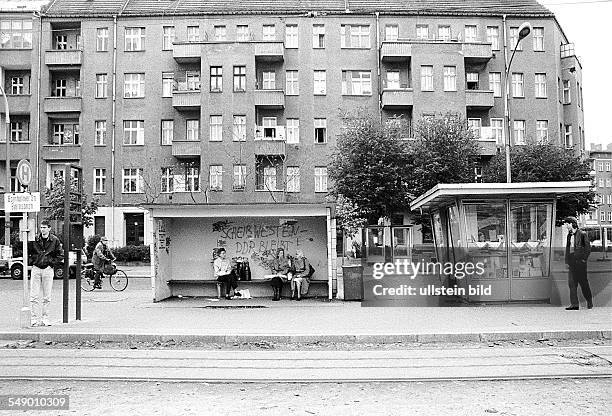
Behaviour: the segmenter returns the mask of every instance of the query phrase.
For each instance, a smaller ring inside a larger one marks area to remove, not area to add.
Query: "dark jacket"
[[[575,261],[580,262],[586,262],[589,256],[591,251],[591,247],[589,239],[587,233],[579,229],[577,229],[574,234],[574,257]],[[568,234],[566,243],[565,260],[566,264],[570,264],[570,248],[571,234]]]
[[[61,263],[64,253],[61,242],[55,235],[50,233],[48,238],[44,241],[41,234],[38,235],[34,241],[29,244],[29,261],[28,259],[29,265],[35,266],[39,268],[44,269],[50,266],[54,268]]]

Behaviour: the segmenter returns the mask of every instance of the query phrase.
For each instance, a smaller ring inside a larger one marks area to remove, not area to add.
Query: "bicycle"
[[[115,273],[111,274],[101,273],[100,284],[101,284],[104,278],[108,276],[111,288],[118,292],[125,290],[128,285],[128,275],[123,271],[116,268]],[[93,268],[93,264],[90,263],[86,264],[81,272],[81,289],[88,292],[95,290],[95,274],[96,272]]]

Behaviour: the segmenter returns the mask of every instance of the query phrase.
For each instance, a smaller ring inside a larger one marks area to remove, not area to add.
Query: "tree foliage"
[[[589,162],[576,155],[574,150],[552,143],[540,143],[528,142],[526,145],[513,146],[510,153],[512,182],[542,182],[575,181],[591,181],[590,175],[591,167]],[[575,194],[559,197],[557,204],[557,218],[560,222],[565,216],[574,216],[588,212],[595,199],[595,193],[591,191],[586,193]],[[500,153],[494,156],[491,160],[483,169],[483,182],[506,182],[506,176],[505,153]]]
[[[48,205],[45,209],[45,218],[49,220],[64,220],[64,210],[65,190],[63,177],[59,176],[54,178],[51,188],[45,188],[44,195]],[[96,212],[99,206],[98,199],[94,198],[88,204],[86,194],[82,194],[82,219],[84,227],[90,227],[93,223],[93,216]],[[77,192],[78,188],[77,179],[73,179],[71,187],[73,192]],[[77,204],[77,195],[71,195],[71,206]],[[74,213],[69,220],[76,222],[78,218]]]

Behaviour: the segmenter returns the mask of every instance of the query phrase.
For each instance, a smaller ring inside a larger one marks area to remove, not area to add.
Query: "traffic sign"
[[[6,212],[40,212],[40,192],[27,193],[29,192],[24,192],[22,193],[10,193],[4,194],[4,204]]]
[[[31,164],[25,159],[21,159],[18,164],[16,171],[17,177],[21,185],[26,187],[29,186],[32,181],[33,177],[33,173]]]

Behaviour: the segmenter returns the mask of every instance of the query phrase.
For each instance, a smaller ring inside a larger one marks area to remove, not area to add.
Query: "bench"
[[[217,295],[220,299],[221,295],[221,287],[224,283],[219,282],[215,279],[170,279],[165,281],[168,285],[177,284],[200,285],[210,285],[215,284],[217,288]],[[261,279],[253,279],[248,281],[242,280],[237,281],[239,286],[244,285],[249,285],[254,284],[258,286],[262,285],[266,285],[270,287],[271,278],[265,278]],[[310,279],[310,285],[317,285],[328,284],[328,280],[314,280]],[[290,287],[290,283],[286,281],[285,286]]]

